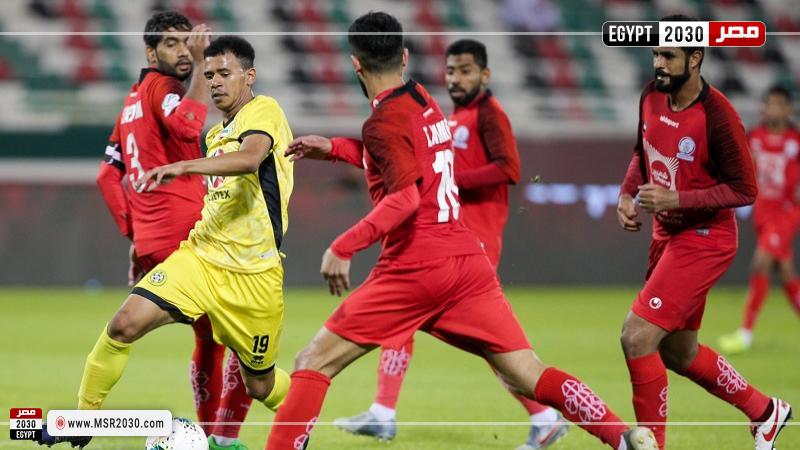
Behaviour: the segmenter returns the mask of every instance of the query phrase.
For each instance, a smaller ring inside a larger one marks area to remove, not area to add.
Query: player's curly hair
[[[192,25],[188,18],[176,11],[167,11],[161,11],[154,13],[146,23],[143,38],[144,42],[148,47],[155,48],[163,37],[162,33],[170,28],[174,28],[180,31],[191,31]]]
[[[383,73],[395,70],[401,65],[404,46],[402,25],[395,17],[383,12],[370,12],[359,17],[350,25],[348,39],[352,53],[360,62],[365,71],[373,73]]]
[[[210,44],[204,51],[204,57],[211,57],[221,55],[225,53],[232,53],[238,60],[243,69],[247,70],[253,67],[255,53],[251,44],[246,40],[238,36],[230,35],[223,35],[213,40]]]

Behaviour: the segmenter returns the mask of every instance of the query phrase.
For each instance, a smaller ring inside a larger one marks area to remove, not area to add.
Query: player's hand
[[[195,63],[199,63],[203,61],[203,52],[210,44],[211,28],[205,24],[200,24],[195,26],[194,26],[190,33],[187,41],[187,45]]]
[[[332,141],[328,138],[316,135],[309,135],[296,138],[289,144],[285,154],[292,162],[303,158],[321,160],[327,160],[332,149]]]
[[[639,191],[639,203],[643,210],[649,213],[658,213],[679,208],[679,197],[677,191],[672,191],[660,186],[650,183],[638,187]]]
[[[130,264],[128,274],[128,285],[133,286],[139,281],[144,274],[144,270],[140,262],[133,243],[131,245],[129,251]]]
[[[184,166],[181,161],[171,164],[157,167],[146,172],[133,184],[137,192],[150,192],[157,188],[159,185],[168,183],[178,176],[185,174]]]
[[[619,197],[617,209],[617,214],[619,222],[625,231],[636,232],[641,231],[642,222],[634,220],[638,215],[633,197],[628,194],[623,194]]]
[[[340,258],[335,255],[329,247],[323,255],[321,269],[321,273],[328,283],[331,295],[341,296],[345,291],[350,289],[349,271],[351,262]]]

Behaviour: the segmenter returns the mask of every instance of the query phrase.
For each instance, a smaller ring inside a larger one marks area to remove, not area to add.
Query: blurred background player
[[[799,191],[798,178],[800,174],[800,135],[790,120],[792,109],[792,95],[786,88],[776,86],[767,91],[763,100],[763,122],[749,132],[748,140],[756,170],[758,186],[758,193],[753,212],[753,219],[757,237],[757,245],[751,264],[750,286],[741,327],[736,332],[720,337],[719,344],[722,351],[731,355],[749,350],[753,341],[753,329],[768,293],[771,273],[776,272],[789,302],[796,312],[800,313],[800,285],[793,261],[793,245],[800,221]]]
[[[738,243],[737,227],[732,208],[747,205],[755,201],[757,190],[754,171],[741,120],[728,99],[699,75],[705,53],[703,48],[654,47],[653,52],[655,79],[646,86],[641,96],[637,143],[620,191],[618,213],[620,223],[626,231],[638,232],[641,228],[634,199],[638,192],[640,208],[653,215],[653,228],[646,281],[624,322],[621,340],[633,388],[633,404],[638,422],[652,427],[661,449],[665,448],[668,395],[667,368],[690,379],[714,395],[741,410],[751,421],[756,450],[771,450],[780,431],[791,416],[791,407],[780,399],[768,397],[746,382],[726,360],[710,348],[698,343],[698,335],[709,290],[727,270],[735,256]],[[693,21],[689,16],[675,15],[660,20]]]
[[[323,254],[321,270],[332,294],[340,295],[349,288],[350,260],[354,254],[382,240],[381,257],[368,278],[339,305],[313,339],[297,356],[290,390],[277,415],[267,443],[268,450],[305,449],[333,376],[377,346],[390,348],[408,341],[416,330],[422,330],[451,345],[486,359],[515,391],[558,408],[568,418],[612,448],[620,450],[655,449],[655,438],[647,428],[628,429],[603,401],[575,377],[539,362],[503,293],[494,269],[475,235],[460,223],[460,202],[454,176],[454,160],[450,130],[438,104],[419,83],[402,80],[409,54],[403,43],[402,26],[392,15],[373,11],[356,19],[348,30],[352,64],[373,110],[362,129],[363,145],[351,139],[335,147],[327,139],[315,137],[316,145],[298,145],[287,153],[317,159],[335,158],[354,163],[362,160],[374,208],[366,217],[339,236]]]
[[[236,36],[222,36],[209,43],[208,27],[200,25],[193,29],[187,43],[194,57],[195,69],[207,82],[197,97],[206,100],[209,87],[212,100],[225,118],[206,133],[207,157],[180,161],[156,167],[142,174],[133,185],[137,192],[149,193],[191,175],[202,174],[210,177],[209,191],[204,200],[202,216],[181,246],[142,278],[102,332],[86,361],[79,391],[79,409],[99,409],[124,372],[133,342],[160,326],[178,322],[191,323],[204,315],[208,316],[215,340],[230,348],[238,358],[247,394],[274,411],[282,402],[290,384],[289,374],[275,366],[283,325],[283,269],[280,248],[288,223],[287,208],[293,185],[292,164],[283,154],[292,136],[283,111],[274,99],[252,94],[256,73],[253,67],[254,50],[248,42]],[[48,445],[64,442],[84,447],[92,438],[79,436],[53,437],[44,429],[39,444]],[[186,118],[186,126],[201,128],[206,102],[198,99],[193,106],[200,113]],[[182,109],[175,113],[188,114]]]
[[[202,61],[202,47],[194,55],[187,45],[188,35],[176,33],[191,31],[191,23],[184,15],[173,11],[156,12],[146,24],[144,38],[149,66],[141,71],[140,79],[132,88],[112,133],[97,179],[103,197],[121,233],[131,239],[129,281],[131,286],[175,251],[199,219],[206,190],[202,177],[198,175],[183,177],[159,190],[141,194],[130,188],[147,170],[176,161],[202,158],[200,139],[206,115],[205,103],[207,94],[206,82],[200,70],[193,70],[193,60]],[[190,374],[197,416],[213,447],[219,443],[236,448],[239,425],[213,426],[214,422],[238,423],[244,421],[251,402],[240,376],[237,358],[231,353],[223,373],[222,364],[226,348],[214,342],[208,317],[203,316],[192,324],[195,336],[195,348],[192,358]],[[192,77],[188,92],[182,83]]]
[[[467,39],[454,42],[446,50],[445,82],[455,109],[447,121],[452,133],[455,158],[454,174],[459,196],[463,223],[477,234],[493,267],[497,270],[500,260],[504,227],[508,217],[508,185],[517,183],[520,178],[519,155],[509,119],[498,101],[487,87],[491,76],[486,48],[482,42]],[[413,353],[413,338],[399,348],[381,348],[376,398],[368,410],[355,416],[334,420],[335,425],[349,432],[390,440],[396,436],[396,406],[402,384]],[[544,449],[566,434],[568,427],[563,418],[556,410],[509,391],[519,400],[530,416],[532,424],[527,441],[516,450]],[[292,143],[302,146],[303,138],[299,138]]]

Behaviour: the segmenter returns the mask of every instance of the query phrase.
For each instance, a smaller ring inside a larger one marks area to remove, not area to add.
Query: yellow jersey
[[[199,256],[211,263],[232,271],[246,273],[259,273],[281,264],[280,248],[288,223],[287,209],[293,186],[293,163],[283,155],[293,136],[283,111],[274,98],[259,95],[246,104],[229,123],[220,122],[206,133],[207,157],[214,157],[226,153],[239,151],[242,140],[248,135],[258,133],[271,136],[272,146],[257,172],[234,176],[207,176],[208,192],[205,196],[201,219],[196,223],[185,244]]]

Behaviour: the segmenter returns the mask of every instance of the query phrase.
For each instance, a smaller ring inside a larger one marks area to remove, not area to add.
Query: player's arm
[[[132,239],[133,235],[129,202],[122,182],[126,171],[119,143],[119,118],[118,118],[108,142],[105,152],[104,160],[100,165],[96,178],[96,182],[101,193],[102,197],[122,235]]]
[[[193,58],[193,69],[189,87],[183,96],[184,88],[180,81],[172,77],[163,77],[161,82],[155,86],[151,100],[151,108],[169,133],[183,141],[194,142],[201,136],[208,109],[207,104],[209,95],[207,82],[203,73],[203,52],[210,42],[208,26],[202,24],[194,27],[188,39],[187,44]]]
[[[257,172],[260,165],[272,149],[273,141],[271,136],[265,132],[255,131],[247,134],[242,140],[239,151],[226,153],[216,157],[180,161],[152,169],[146,172],[136,183],[136,190],[153,191],[158,185],[167,183],[178,176],[195,174],[219,176],[237,176]]]
[[[709,188],[678,191],[679,208],[714,208],[712,209],[739,207],[751,204],[755,201],[757,190],[754,167],[741,121],[737,113],[729,103],[721,100],[711,100],[707,106],[707,116],[709,151],[711,161],[716,170],[716,177],[719,183]]]
[[[642,119],[642,106],[647,90],[640,97],[639,120],[637,132],[637,139],[632,156],[627,168],[626,173],[620,188],[620,192],[617,209],[618,220],[623,229],[627,231],[636,232],[640,231],[642,222],[635,220],[638,214],[634,200],[639,191],[638,187],[644,184],[645,174],[642,157],[643,152]]]
[[[520,178],[520,160],[518,150],[509,119],[506,114],[492,103],[486,101],[484,106],[480,107],[478,115],[478,131],[483,144],[488,153],[489,163],[481,167],[468,170],[460,170],[455,172],[455,180],[458,187],[469,189],[504,184],[516,184]]]
[[[309,135],[295,138],[289,145],[285,153],[292,161],[294,161],[304,158],[308,159],[338,161],[343,161],[356,167],[363,169],[363,145],[362,141],[356,139],[340,137],[328,138],[316,135]]]
[[[372,119],[365,124],[363,132],[365,147],[374,161],[382,176],[387,194],[366,217],[338,237],[326,251],[323,257],[321,272],[328,282],[331,294],[339,295],[350,287],[349,276],[350,260],[355,253],[372,245],[411,217],[420,206],[420,194],[416,183],[420,178],[409,128],[401,125],[409,121],[385,119]]]

